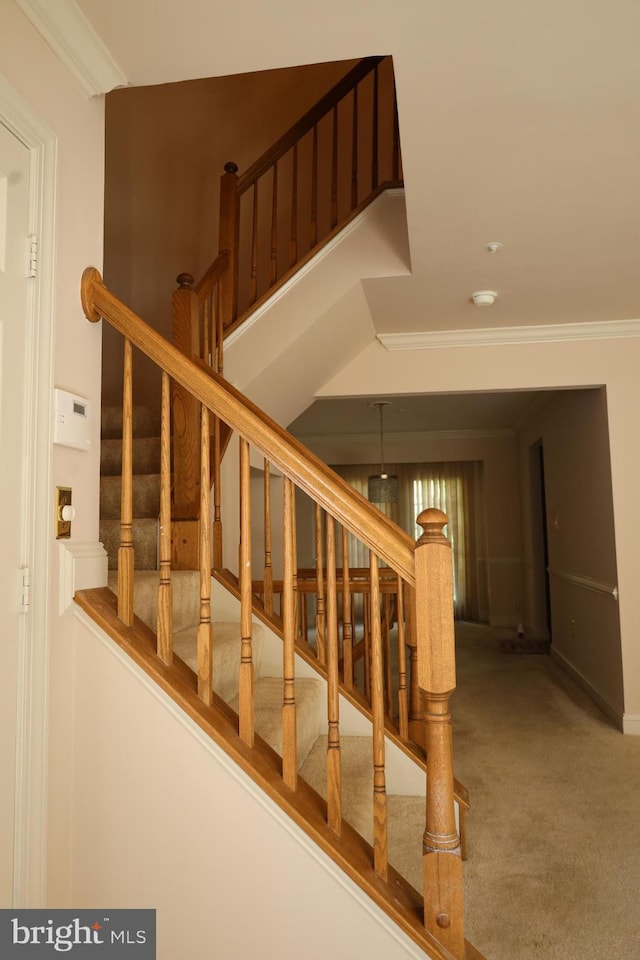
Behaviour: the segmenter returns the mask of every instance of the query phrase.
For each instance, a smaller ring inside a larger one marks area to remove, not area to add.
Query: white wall
[[[630,732],[640,732],[640,596],[636,586],[640,567],[640,542],[638,538],[637,476],[640,469],[640,439],[636,424],[640,393],[637,371],[640,361],[640,339],[632,337],[606,340],[585,340],[424,349],[392,352],[375,342],[324,386],[318,396],[380,395],[379,384],[384,383],[387,394],[424,392],[427,370],[429,390],[433,392],[467,392],[475,390],[554,389],[562,387],[606,386],[607,399],[613,509],[619,596],[619,607],[624,685],[624,728]]]
[[[159,960],[183,956],[193,960],[209,960],[213,955],[230,960],[256,956],[269,960],[325,959],[348,960],[360,955],[379,960],[425,956],[324,856],[180,710],[80,612],[74,624],[75,680],[73,702],[74,738],[68,747],[73,756],[72,844],[76,855],[71,895],[74,907],[149,907],[157,910]]]
[[[100,99],[87,101],[68,72],[14,4],[7,2],[0,3],[0,59],[3,75],[57,138],[55,241],[53,249],[44,247],[41,254],[54,265],[51,309],[46,303],[41,318],[42,332],[51,324],[53,344],[52,383],[87,397],[93,409],[92,450],[88,453],[60,447],[50,447],[50,526],[37,531],[38,542],[47,544],[50,563],[47,629],[49,663],[48,818],[49,837],[47,899],[51,905],[68,902],[71,887],[70,870],[71,764],[68,746],[72,739],[69,690],[73,675],[73,652],[70,619],[58,616],[58,551],[53,532],[53,508],[55,485],[72,486],[76,518],[73,523],[73,539],[79,541],[97,540],[98,524],[99,415],[100,401],[100,327],[84,321],[79,300],[79,283],[83,268],[90,264],[102,267],[103,162],[103,104]],[[47,424],[50,410],[42,408],[37,415]],[[46,383],[50,373],[46,367],[39,372],[39,378]]]

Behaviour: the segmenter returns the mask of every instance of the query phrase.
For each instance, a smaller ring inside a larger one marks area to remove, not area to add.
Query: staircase
[[[370,58],[355,69],[239,179],[235,165],[228,163],[221,185],[220,253],[198,282],[182,273],[174,297],[174,344],[169,343],[109,291],[94,267],[84,271],[81,291],[84,314],[93,323],[102,318],[124,336],[123,401],[120,436],[106,413],[101,487],[102,537],[109,554],[112,588],[78,592],[77,603],[153,680],[428,956],[442,960],[471,960],[480,956],[464,938],[461,869],[462,793],[453,776],[449,698],[455,687],[451,547],[441,531],[448,518],[429,508],[417,518],[424,532],[417,543],[320,461],[223,377],[223,339],[314,255],[323,236],[330,239],[380,191],[379,76],[382,58]],[[302,642],[298,590],[296,509],[300,497],[308,497],[315,515],[316,589],[316,650]],[[158,419],[133,406],[134,348],[158,366],[162,384]],[[368,574],[358,585],[365,597],[365,636],[356,638],[346,544],[353,536],[370,551]],[[303,243],[300,236],[298,143],[309,137],[311,231]],[[338,106],[347,99],[352,116],[346,209],[342,214]],[[212,604],[212,562],[216,581],[224,579],[238,600],[234,615],[217,622],[217,597]],[[366,186],[362,187],[359,111],[367,101],[373,114]],[[388,605],[388,589],[395,595],[399,678],[392,684]],[[394,96],[389,124],[391,182],[399,178],[399,146]],[[320,128],[329,129],[330,177],[322,189],[318,167]],[[278,164],[290,154],[290,188],[279,188]],[[290,197],[286,243],[279,241],[283,194]],[[356,689],[355,649],[365,657],[364,690]],[[416,763],[415,739],[426,745],[426,804],[423,761]],[[258,511],[254,481],[258,464],[265,491]],[[221,465],[231,436],[237,438],[238,458],[226,453],[224,477]],[[252,570],[260,570],[262,605],[257,602]],[[267,221],[261,212],[265,183],[271,196]],[[274,572],[272,544],[280,544],[282,565]],[[264,544],[263,557],[252,557],[254,540]],[[317,201],[329,199],[325,223]],[[274,478],[281,506],[273,510]],[[393,698],[398,699],[398,728],[394,720]],[[238,529],[237,550],[228,535]],[[241,218],[241,202],[253,212]]]
[[[156,411],[139,406],[133,408],[133,539],[136,562],[134,590],[134,614],[155,634],[158,621],[158,522],[160,499],[160,424]],[[409,757],[399,753],[399,785],[410,783],[413,794],[394,793],[389,783],[389,861],[414,888],[422,886],[420,840],[424,828],[425,786],[423,770]],[[283,659],[278,655],[281,639],[263,622],[253,617],[253,645],[255,732],[282,758],[282,671],[273,668]],[[102,410],[101,491],[100,537],[107,551],[109,572],[108,587],[118,595],[117,556],[120,543],[120,517],[122,454],[122,408],[107,407]],[[302,779],[327,801],[326,762],[328,739],[323,730],[323,704],[326,700],[326,681],[315,673],[297,680],[297,768]],[[372,796],[373,792],[372,736],[341,735],[342,774],[348,786],[343,795],[343,817],[369,844],[373,844]],[[200,620],[200,574],[198,570],[173,570],[173,653],[197,675],[197,637]],[[228,597],[223,606],[237,606],[235,619],[213,622],[213,690],[237,714],[239,710],[238,691],[241,635],[239,603]],[[296,675],[306,672],[304,661],[298,660]],[[270,653],[263,668],[262,653],[267,645]]]

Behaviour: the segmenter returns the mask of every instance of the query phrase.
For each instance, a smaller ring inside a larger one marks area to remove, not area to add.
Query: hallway
[[[455,773],[469,789],[472,804],[468,823],[469,859],[464,866],[466,935],[490,960],[640,960],[640,738],[622,735],[576,685],[545,655],[502,654],[498,641],[509,634],[479,624],[456,624],[458,688],[452,699]]]

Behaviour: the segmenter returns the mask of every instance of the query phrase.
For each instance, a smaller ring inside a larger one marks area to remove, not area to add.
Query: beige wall
[[[640,398],[637,371],[640,360],[640,338],[530,343],[476,347],[463,347],[389,352],[377,341],[324,386],[318,396],[380,395],[379,386],[383,382],[388,394],[421,392],[424,388],[426,369],[429,376],[429,390],[435,392],[461,392],[502,389],[554,389],[562,387],[606,386],[612,493],[619,596],[619,607],[624,685],[624,729],[639,731],[640,726],[640,594],[637,589],[637,579],[640,568],[640,543],[637,536],[637,477],[640,466],[640,441],[635,420]],[[597,687],[599,677],[590,675],[586,680]]]
[[[13,3],[0,2],[0,59],[2,73],[57,138],[55,250],[42,248],[42,256],[55,262],[52,310],[44,310],[40,322],[53,327],[52,383],[87,397],[93,412],[92,447],[89,453],[56,446],[50,448],[51,522],[55,485],[72,486],[76,515],[73,526],[74,541],[96,541],[98,530],[98,493],[101,326],[90,324],[83,317],[79,300],[79,283],[83,268],[89,264],[102,265],[103,155],[103,102],[99,99],[87,101],[73,79]],[[48,755],[49,784],[48,811],[49,838],[47,896],[51,904],[68,902],[71,878],[70,811],[71,760],[68,747],[73,737],[69,707],[69,688],[74,669],[70,619],[58,616],[58,551],[51,525],[36,532],[38,542],[46,541],[49,547],[50,573],[48,610],[49,696],[50,709]],[[39,412],[48,428],[48,410]],[[48,373],[45,365],[40,374],[46,380]]]
[[[351,960],[356,956],[394,960],[425,957],[397,928],[391,929],[383,914],[353,885],[251,781],[143,675],[131,660],[80,616],[74,624],[75,674],[73,713],[75,736],[68,749],[72,755],[73,797],[71,842],[76,855],[71,897],[75,907],[145,907],[157,909],[158,960],[261,957],[265,960],[325,960]]]
[[[528,509],[530,484],[530,447],[539,440],[543,446],[548,539],[553,650],[588,683],[611,713],[623,713],[623,695],[619,613],[618,604],[612,594],[617,582],[606,394],[604,388],[593,390],[562,391],[554,394],[550,402],[532,416],[518,434],[523,497],[523,528],[525,532],[527,622],[535,624],[539,614],[536,591],[533,587],[532,547],[533,533]]]
[[[114,91],[106,97],[105,280],[109,287],[139,314],[167,337],[171,328],[171,298],[177,274],[186,270],[198,278],[217,253],[219,182],[226,161],[233,160],[242,172],[253,162],[345,73],[350,63],[331,63],[146,87],[134,87]],[[121,337],[106,330],[104,346],[104,395],[107,403],[121,402]],[[138,393],[143,396],[156,385],[155,372],[140,359],[137,368]]]

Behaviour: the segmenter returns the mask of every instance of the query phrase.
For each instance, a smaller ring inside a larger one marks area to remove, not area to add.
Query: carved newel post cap
[[[448,516],[442,511],[436,508],[427,508],[421,512],[417,518],[417,524],[423,528],[423,533],[418,540],[418,544],[429,542],[435,542],[448,541],[443,532],[443,528],[448,522]]]
[[[234,173],[234,174],[238,172],[238,166],[234,161],[230,161],[224,164],[224,169],[225,173]]]
[[[176,281],[180,288],[191,288],[194,282],[194,277],[190,274],[185,272],[179,274],[176,279]]]

